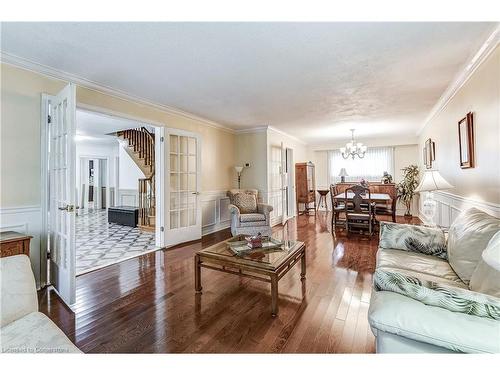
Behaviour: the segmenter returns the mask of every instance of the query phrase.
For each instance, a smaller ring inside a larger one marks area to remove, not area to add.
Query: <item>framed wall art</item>
[[[474,140],[473,117],[472,112],[469,112],[465,117],[458,122],[459,147],[460,163],[460,167],[464,169],[467,168],[474,168]]]

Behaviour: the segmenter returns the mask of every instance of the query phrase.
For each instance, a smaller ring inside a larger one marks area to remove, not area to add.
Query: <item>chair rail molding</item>
[[[37,205],[25,205],[27,206],[7,207],[0,207],[0,232],[7,231],[15,231],[32,236],[33,237],[30,242],[30,258],[32,267],[36,282],[37,290],[41,286],[40,282],[41,242],[42,229],[41,216],[41,207]]]
[[[436,224],[441,227],[449,227],[461,212],[469,208],[474,207],[495,217],[500,218],[500,204],[478,200],[461,196],[447,192],[434,192],[434,198],[436,202],[436,211],[434,219]],[[426,222],[422,205],[424,200],[420,198],[419,213],[419,217],[425,224]]]
[[[229,203],[229,199],[227,196],[227,190],[214,190],[212,191],[202,191],[200,197],[200,202],[202,213],[202,235],[204,235],[228,228],[230,227],[230,215],[228,207]]]

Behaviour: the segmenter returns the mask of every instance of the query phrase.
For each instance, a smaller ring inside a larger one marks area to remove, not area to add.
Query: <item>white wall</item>
[[[428,123],[419,135],[419,151],[423,148],[426,140],[430,138],[435,142],[436,158],[433,168],[439,169],[440,174],[455,188],[433,195],[438,202],[436,222],[445,226],[449,225],[463,208],[471,206],[478,207],[492,214],[500,216],[500,62],[500,48],[498,44],[488,57],[477,68],[465,82]],[[459,164],[458,121],[465,117],[469,111],[473,113],[476,163],[474,168],[462,169]],[[420,159],[420,165],[424,162]]]

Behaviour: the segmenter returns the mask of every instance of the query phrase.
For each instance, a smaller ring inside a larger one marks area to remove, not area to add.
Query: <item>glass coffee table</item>
[[[201,293],[202,289],[201,280],[201,267],[246,277],[270,283],[272,300],[271,307],[271,312],[273,317],[277,315],[278,311],[278,282],[297,262],[301,261],[301,271],[300,276],[303,283],[306,275],[306,266],[305,243],[297,241],[289,241],[285,240],[282,245],[278,248],[258,250],[255,249],[248,253],[241,255],[237,255],[229,246],[229,242],[239,241],[244,240],[244,236],[237,236],[200,251],[195,254],[195,289],[196,293]]]

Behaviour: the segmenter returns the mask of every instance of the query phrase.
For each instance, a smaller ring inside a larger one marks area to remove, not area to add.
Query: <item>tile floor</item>
[[[76,218],[76,273],[77,275],[87,272],[91,270],[122,261],[131,257],[137,256],[156,249],[155,242],[155,233],[143,232],[136,228],[107,222],[107,214],[106,210],[95,210],[81,213]]]

